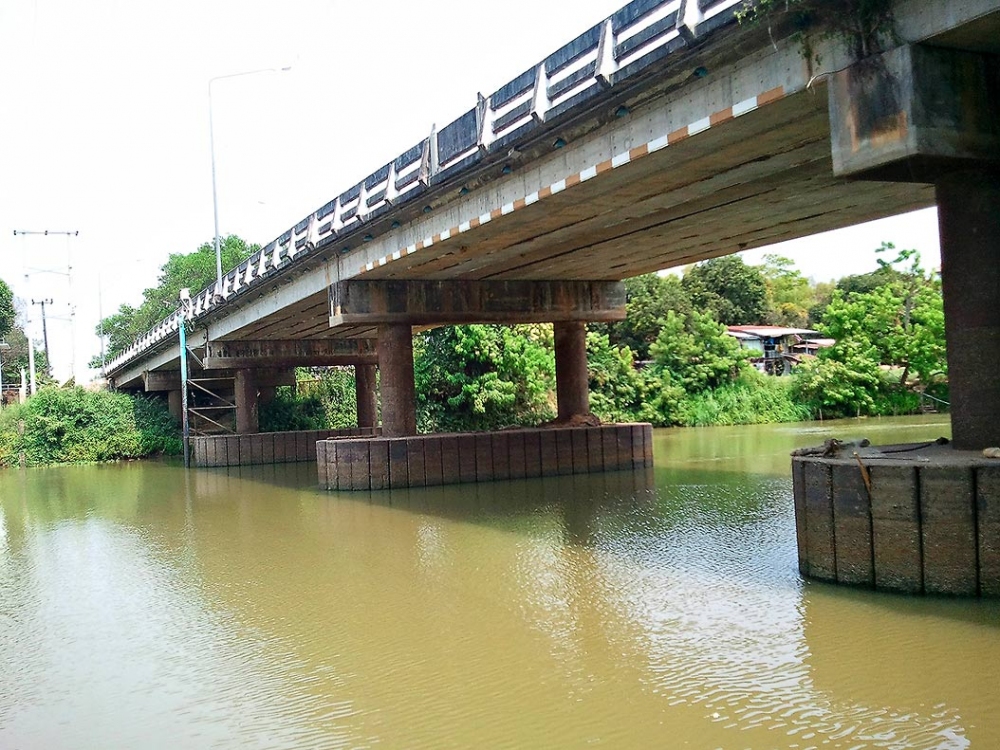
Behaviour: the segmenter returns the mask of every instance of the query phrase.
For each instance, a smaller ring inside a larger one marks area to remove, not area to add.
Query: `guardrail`
[[[451,123],[438,130],[309,215],[224,276],[221,290],[216,282],[194,296],[184,317],[192,321],[246,292],[313,252],[320,245],[342,237],[346,240],[375,219],[416,198],[432,186],[473,167],[487,155],[515,148],[542,124],[572,111],[582,111],[589,100],[732,22],[743,0],[634,0],[486,97],[479,95],[477,105]],[[106,371],[112,373],[139,355],[174,337],[178,329],[181,314],[173,312],[107,365]],[[346,243],[338,252],[347,253],[355,248]]]

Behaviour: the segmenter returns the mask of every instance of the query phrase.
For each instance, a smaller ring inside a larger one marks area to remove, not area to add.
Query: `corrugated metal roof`
[[[814,330],[783,327],[777,326],[757,326],[746,325],[742,326],[729,326],[727,331],[731,334],[738,334],[736,333],[748,334],[752,337],[761,338],[780,338],[791,335],[808,336],[814,336],[819,333]]]

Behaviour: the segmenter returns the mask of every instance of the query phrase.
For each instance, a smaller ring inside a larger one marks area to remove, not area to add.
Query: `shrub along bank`
[[[180,454],[181,444],[178,427],[163,403],[150,398],[105,391],[92,392],[80,387],[43,389],[24,404],[10,406],[0,411],[0,465],[17,466],[22,458],[27,466],[55,463],[78,463],[140,458],[156,454]]]

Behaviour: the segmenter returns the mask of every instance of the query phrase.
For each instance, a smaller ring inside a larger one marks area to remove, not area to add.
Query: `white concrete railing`
[[[486,97],[480,95],[477,106],[419,143],[297,223],[242,264],[224,275],[221,291],[215,283],[193,296],[185,318],[193,321],[261,283],[281,269],[307,255],[322,242],[355,233],[373,219],[418,196],[439,181],[474,166],[487,154],[513,148],[541,124],[574,109],[585,110],[588,100],[735,20],[735,12],[744,0],[635,0]],[[127,350],[106,365],[109,374],[178,333],[179,314],[175,312],[138,338]],[[352,248],[346,245],[339,252],[349,252]]]

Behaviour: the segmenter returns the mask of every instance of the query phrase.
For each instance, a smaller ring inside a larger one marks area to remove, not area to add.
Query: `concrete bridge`
[[[1000,0],[900,0],[894,5],[896,49],[858,63],[838,39],[814,40],[808,58],[788,28],[740,25],[734,17],[743,0],[635,0],[479,101],[461,116],[312,212],[246,262],[139,339],[106,369],[115,387],[180,393],[178,325],[185,317],[195,377],[228,379],[238,433],[256,433],[256,404],[297,365],[355,364],[358,375],[359,427],[375,431],[375,366],[381,370],[382,438],[410,438],[416,433],[411,334],[414,327],[471,322],[554,322],[559,417],[565,421],[588,411],[584,323],[624,316],[623,278],[938,204],[941,228],[955,444],[966,449],[1000,443],[1000,307],[1000,149],[997,56],[1000,52]],[[603,460],[579,466],[612,466]]]

